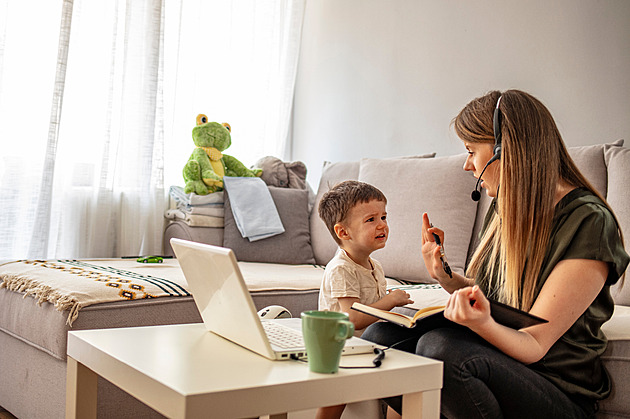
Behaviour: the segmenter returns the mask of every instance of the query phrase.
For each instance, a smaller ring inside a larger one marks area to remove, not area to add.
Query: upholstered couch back
[[[423,212],[427,212],[433,224],[445,231],[445,249],[450,264],[455,271],[463,273],[477,242],[478,234],[490,201],[484,192],[479,203],[472,202],[470,195],[475,186],[476,180],[471,174],[462,170],[466,155],[439,157],[430,155],[385,159],[365,159],[349,162],[325,163],[319,185],[314,208],[310,216],[310,237],[316,263],[325,264],[333,257],[337,246],[317,213],[317,205],[323,194],[335,184],[343,180],[352,179],[368,182],[382,190],[388,199],[387,211],[390,228],[390,237],[385,248],[374,253],[374,257],[382,263],[387,276],[414,282],[433,282],[423,264],[420,250],[421,218]],[[625,234],[625,247],[630,250],[630,149],[623,147],[623,139],[614,143],[570,148],[569,152],[581,171],[599,192],[605,197],[615,213]],[[616,286],[612,293],[616,304],[630,305],[630,285],[620,289]]]

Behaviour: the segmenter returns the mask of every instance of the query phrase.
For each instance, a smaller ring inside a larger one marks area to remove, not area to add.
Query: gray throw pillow
[[[302,189],[268,187],[285,230],[284,233],[262,240],[251,242],[247,239],[242,237],[236,225],[232,212],[229,200],[229,194],[226,192],[225,199],[224,238],[223,245],[233,250],[238,261],[277,263],[297,265],[298,264],[315,264],[311,243],[309,229],[308,190]]]

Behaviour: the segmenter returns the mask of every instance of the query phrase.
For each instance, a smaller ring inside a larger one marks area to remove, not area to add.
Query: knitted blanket
[[[80,308],[99,303],[160,297],[165,296],[188,296],[187,284],[180,268],[176,261],[166,260],[161,264],[141,264],[132,259],[100,259],[98,260],[24,260],[8,262],[0,265],[0,288],[6,288],[11,291],[24,293],[24,297],[30,296],[36,298],[38,305],[48,301],[59,311],[69,310],[67,322],[70,327],[78,316]]]

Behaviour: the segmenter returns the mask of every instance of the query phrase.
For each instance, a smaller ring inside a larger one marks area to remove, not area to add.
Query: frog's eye
[[[223,122],[225,123],[222,123],[223,126],[230,132],[231,132],[231,127],[229,123]]]
[[[196,124],[199,125],[205,124],[209,121],[208,120],[207,116],[203,114],[199,114],[196,118]]]

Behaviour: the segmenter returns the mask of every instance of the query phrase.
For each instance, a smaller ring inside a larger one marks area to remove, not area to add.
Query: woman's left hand
[[[492,320],[490,313],[490,303],[476,284],[475,286],[462,288],[453,292],[448,301],[443,315],[448,319],[454,322],[474,330],[481,328],[483,325]]]

